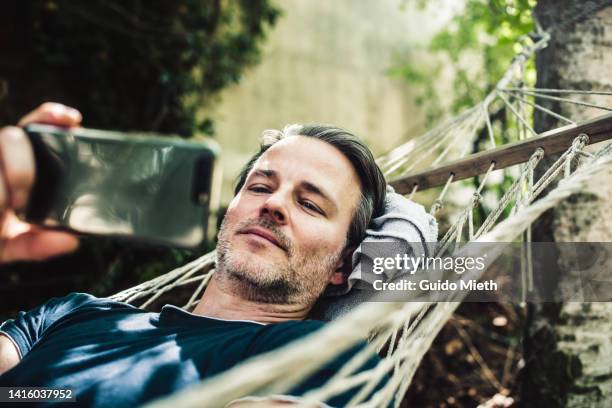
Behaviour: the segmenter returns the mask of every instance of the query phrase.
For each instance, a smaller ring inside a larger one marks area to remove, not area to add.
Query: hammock
[[[473,195],[468,204],[455,215],[453,222],[439,242],[436,257],[445,254],[453,243],[468,241],[482,244],[513,241],[523,233],[529,239],[529,226],[542,213],[582,190],[592,177],[612,167],[612,143],[587,153],[585,146],[612,138],[612,115],[604,115],[580,124],[537,103],[541,99],[576,105],[585,108],[611,111],[610,107],[591,102],[594,95],[611,96],[612,92],[526,88],[524,74],[526,61],[549,42],[549,34],[539,31],[537,40],[523,39],[522,49],[495,88],[480,103],[423,135],[412,139],[377,160],[379,165],[397,192],[413,197],[417,190],[443,186],[429,211],[434,215],[444,207],[449,192],[458,180],[478,177]],[[248,395],[283,394],[325,363],[365,338],[369,338],[368,346],[350,359],[325,385],[304,395],[304,404],[312,407],[350,389],[353,396],[348,406],[369,407],[387,406],[391,402],[398,407],[422,358],[438,333],[462,300],[460,293],[452,293],[442,302],[368,302],[309,336],[266,354],[258,356],[184,391],[148,404],[152,407],[221,407],[233,400]],[[212,252],[166,274],[112,296],[115,300],[138,304],[145,309],[161,296],[176,288],[197,284],[197,288],[183,307],[188,310],[195,306],[214,271],[215,254]],[[474,209],[483,205],[483,190],[493,171],[510,166],[518,167],[518,173],[497,204],[479,225],[475,225]],[[509,145],[497,147],[489,111],[493,104],[504,105],[515,119],[517,141]],[[539,136],[529,124],[527,112],[538,110],[569,125]],[[487,131],[490,148],[483,152],[467,156],[480,129]],[[381,350],[386,344],[388,348],[386,355],[375,368],[364,372],[355,372],[372,354]],[[544,155],[562,153],[537,181],[533,171]],[[391,377],[376,393],[372,393],[387,374]],[[570,95],[585,95],[590,101],[571,99]],[[479,271],[473,269],[471,278],[478,278]],[[468,250],[465,245],[456,255]],[[504,212],[511,214],[501,221]],[[528,266],[526,282],[530,282]]]

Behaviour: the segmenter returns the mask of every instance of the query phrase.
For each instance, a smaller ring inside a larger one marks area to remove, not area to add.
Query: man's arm
[[[19,363],[20,359],[19,353],[15,345],[8,337],[1,333],[0,334],[0,375],[1,375],[9,370]]]
[[[0,263],[22,260],[38,260],[69,252],[75,249],[78,244],[76,237],[65,232],[44,230],[28,224],[18,219],[15,212],[24,208],[27,204],[29,195],[35,176],[35,166],[33,152],[24,131],[18,127],[0,127]],[[59,104],[46,103],[20,120],[19,126],[37,122],[66,126],[79,126],[82,117],[78,111]],[[20,362],[20,355],[16,346],[8,336],[0,333],[0,376]]]

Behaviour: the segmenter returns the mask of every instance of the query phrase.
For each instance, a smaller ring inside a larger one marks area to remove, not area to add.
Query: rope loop
[[[573,140],[572,144],[572,148],[574,148],[574,150],[578,150],[584,148],[584,147],[589,141],[589,137],[586,133],[581,133]]]
[[[530,158],[529,161],[529,165],[531,166],[535,166],[544,156],[544,150],[542,147],[538,147],[534,152]]]
[[[475,206],[483,199],[482,195],[478,192],[474,192],[472,198],[472,205]]]
[[[442,200],[438,199],[436,199],[433,203],[431,207],[430,213],[433,215],[443,207],[443,203]]]

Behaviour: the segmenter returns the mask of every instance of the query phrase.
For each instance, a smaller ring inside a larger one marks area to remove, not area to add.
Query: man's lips
[[[262,237],[283,250],[286,251],[285,247],[282,245],[280,243],[272,233],[265,229],[257,227],[249,227],[239,231],[238,234],[253,234]]]

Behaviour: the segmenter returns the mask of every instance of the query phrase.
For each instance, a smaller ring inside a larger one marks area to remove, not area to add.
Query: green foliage
[[[409,63],[398,67],[394,67],[389,70],[387,74],[402,78],[413,85],[417,85],[421,88],[421,92],[415,96],[415,102],[418,106],[422,106],[426,107],[425,112],[427,123],[434,123],[444,113],[440,101],[440,97],[436,91],[433,78],[436,78],[440,73],[441,69],[440,65],[429,67],[421,65]]]
[[[454,69],[453,89],[454,95],[450,106],[451,112],[455,114],[480,101],[501,77],[517,51],[517,41],[534,29],[531,11],[535,4],[535,0],[466,0],[465,9],[453,18],[451,22],[431,40],[427,50],[440,56],[452,64]],[[438,62],[435,67],[425,66],[417,61],[408,61],[405,65],[392,69],[391,73],[400,76],[410,83],[420,86],[423,90],[421,99],[431,121],[438,119],[443,112],[438,95],[434,96],[435,91],[432,84],[441,70],[443,62]],[[430,7],[436,1],[427,3]],[[531,65],[526,69],[533,70]]]
[[[214,129],[209,119],[197,121],[197,111],[227,85],[238,82],[245,69],[259,60],[259,45],[265,36],[266,28],[274,24],[280,12],[266,0],[199,1],[193,0],[150,2],[139,0],[93,0],[85,2],[66,0],[35,0],[24,2],[11,1],[4,5],[0,18],[0,78],[8,91],[0,101],[0,122],[10,123],[43,100],[54,100],[77,106],[83,113],[88,127],[152,131],[190,136],[195,132],[213,133]]]
[[[408,58],[405,63],[390,70],[391,74],[402,78],[420,90],[416,102],[424,108],[428,127],[435,125],[444,115],[449,113],[454,115],[482,101],[504,74],[516,53],[521,51],[522,39],[535,29],[531,13],[537,0],[465,0],[465,6],[442,31],[438,32],[427,46],[427,51],[437,56],[434,62],[427,63],[413,58]],[[508,142],[511,138],[515,140],[520,127],[516,120],[507,113],[502,103],[497,103],[490,107],[491,118],[496,141],[499,145]],[[436,81],[448,63],[452,64],[452,77],[451,92],[436,87]],[[499,199],[515,180],[507,173],[501,183],[485,187]],[[472,152],[480,151],[488,147],[488,136],[484,128],[476,138],[472,147]],[[526,64],[524,75],[527,87],[535,84],[535,64],[531,61]],[[487,215],[481,206],[474,215],[477,226]],[[413,0],[421,8],[436,6],[437,1]],[[503,216],[507,216],[512,209],[509,207],[504,210]],[[477,178],[464,183],[478,184]],[[525,117],[529,117],[532,110],[528,109]]]

